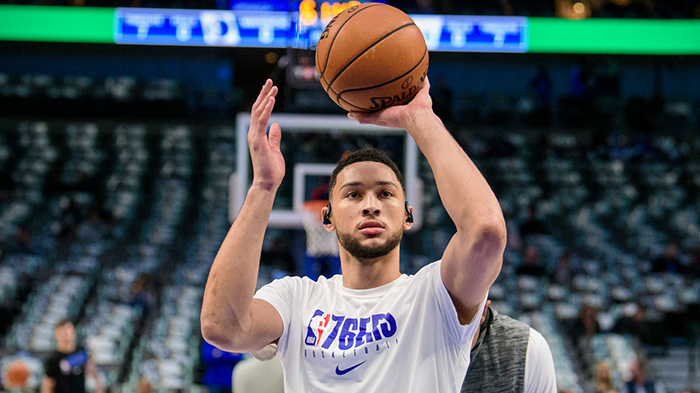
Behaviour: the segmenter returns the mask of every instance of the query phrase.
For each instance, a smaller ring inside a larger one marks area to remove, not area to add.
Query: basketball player
[[[42,379],[41,393],[85,393],[85,379],[87,373],[95,380],[95,392],[100,393],[105,391],[98,373],[96,365],[90,360],[85,349],[78,345],[75,325],[69,320],[62,320],[55,325],[54,334],[57,345],[57,351],[49,357],[46,363],[46,376]]]
[[[556,378],[552,355],[547,342],[541,334],[526,324],[498,313],[490,307],[489,300],[482,316],[479,332],[475,335],[471,352],[471,363],[460,392],[465,393],[470,392],[493,393],[502,392],[525,393],[557,393]]]
[[[490,307],[491,301],[487,301],[481,320],[479,330],[473,339],[471,353],[471,363],[463,382],[461,392],[498,393],[502,392],[523,393],[557,393],[556,378],[552,355],[547,342],[541,334],[526,324],[498,313]],[[277,345],[274,343],[267,346],[262,350],[251,354],[259,360],[263,361],[272,360],[277,352]]]
[[[254,176],[244,204],[214,260],[205,290],[201,318],[202,334],[206,340],[227,351],[256,352],[277,339],[285,376],[285,391],[412,392],[459,392],[470,361],[470,350],[486,301],[488,290],[500,271],[506,236],[505,222],[497,200],[486,181],[433,112],[427,78],[423,87],[409,104],[385,109],[375,113],[350,113],[350,117],[358,121],[407,130],[416,141],[432,168],[441,198],[457,230],[439,261],[429,264],[413,276],[401,275],[399,267],[401,233],[412,226],[412,209],[405,199],[403,178],[396,165],[383,154],[371,149],[352,153],[339,162],[330,180],[330,204],[323,209],[325,229],[338,233],[342,274],[312,282],[309,278],[289,277],[275,281],[255,292],[262,242],[276,192],[285,173],[284,159],[280,153],[281,129],[273,123],[268,136],[266,130],[277,92],[271,81],[266,82],[253,107],[248,137]]]

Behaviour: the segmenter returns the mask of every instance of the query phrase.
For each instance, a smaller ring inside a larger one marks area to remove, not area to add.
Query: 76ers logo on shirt
[[[366,317],[355,318],[325,313],[318,308],[312,316],[308,325],[306,337],[304,343],[308,346],[313,346],[328,349],[337,341],[337,348],[342,351],[357,347],[394,336],[398,330],[396,320],[390,313],[382,314],[376,314]]]

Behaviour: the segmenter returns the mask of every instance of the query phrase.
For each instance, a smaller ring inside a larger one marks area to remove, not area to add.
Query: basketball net
[[[306,235],[306,253],[311,257],[334,256],[338,256],[339,252],[336,233],[332,232],[327,232],[322,223],[322,208],[326,206],[328,202],[327,200],[308,200],[303,203],[302,218],[303,224]]]

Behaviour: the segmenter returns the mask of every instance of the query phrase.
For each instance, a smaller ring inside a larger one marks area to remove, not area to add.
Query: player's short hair
[[[74,326],[74,324],[72,320],[68,318],[58,321],[54,326],[54,329],[56,329],[60,327],[65,325],[70,324]]]
[[[402,190],[405,195],[405,185],[403,175],[394,161],[386,154],[378,149],[370,148],[365,148],[344,155],[338,163],[331,176],[329,184],[329,198],[331,197],[338,175],[343,169],[352,164],[359,162],[366,162],[368,161],[381,163],[389,167],[395,174],[401,186]]]

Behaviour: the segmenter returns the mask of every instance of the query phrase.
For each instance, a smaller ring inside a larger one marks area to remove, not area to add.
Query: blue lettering
[[[379,341],[382,337],[380,332],[379,329],[379,324],[382,320],[384,316],[384,314],[375,314],[371,316],[372,322],[372,330],[374,337],[375,341]]]
[[[337,334],[338,330],[342,323],[345,317],[343,316],[339,316],[333,315],[332,320],[336,322],[334,327],[332,331],[328,336],[324,342],[322,346],[323,348],[328,349],[329,349]]]
[[[373,341],[372,331],[367,331],[367,324],[369,324],[372,318],[361,318],[359,324],[359,332],[356,337],[355,347],[358,347],[366,343],[369,343]]]
[[[388,338],[392,336],[396,333],[397,329],[396,321],[394,317],[389,313],[388,313],[384,315],[386,323],[382,323],[380,326],[382,331],[383,337]]]
[[[339,349],[346,350],[352,348],[354,343],[355,335],[354,330],[356,330],[358,325],[358,320],[355,318],[347,318],[344,323],[340,334],[338,338],[339,340]]]

